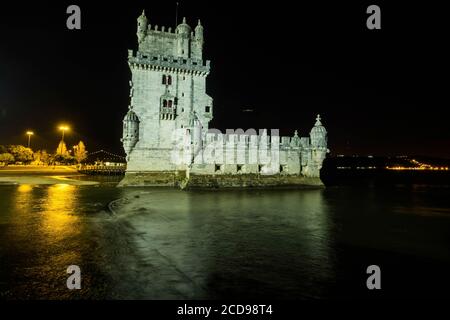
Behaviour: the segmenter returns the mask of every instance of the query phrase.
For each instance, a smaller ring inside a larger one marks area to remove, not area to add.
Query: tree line
[[[35,151],[22,145],[0,145],[0,165],[22,164],[47,165],[70,165],[82,163],[87,157],[87,151],[84,143],[81,140],[72,150],[68,150],[64,141],[60,141],[58,147],[54,153],[47,152],[46,150],[37,150]]]

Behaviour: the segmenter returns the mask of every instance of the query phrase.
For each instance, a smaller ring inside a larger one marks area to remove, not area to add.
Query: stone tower
[[[143,11],[137,20],[137,34],[138,51],[128,51],[128,62],[131,72],[129,109],[123,120],[123,146],[127,156],[127,171],[120,185],[149,186],[179,186],[183,188],[196,187],[252,187],[290,185],[322,185],[320,178],[320,170],[327,153],[327,133],[319,114],[309,136],[299,136],[296,130],[293,136],[278,136],[278,130],[268,135],[266,129],[262,129],[258,135],[254,129],[244,131],[240,129],[223,134],[217,130],[208,131],[213,115],[213,99],[206,94],[206,79],[210,71],[210,62],[203,60],[204,36],[204,28],[199,20],[193,32],[184,17],[174,31],[155,25],[153,27]]]
[[[177,169],[175,164],[170,159],[173,143],[173,133],[178,129],[185,129],[189,133],[193,114],[201,125],[204,132],[208,130],[209,123],[213,116],[213,102],[211,97],[206,94],[206,79],[210,70],[210,62],[203,60],[204,34],[203,27],[199,20],[193,32],[184,17],[182,22],[173,31],[169,28],[154,26],[143,11],[137,20],[137,29],[138,51],[128,51],[128,63],[131,71],[130,92],[130,104],[128,112],[124,119],[123,134],[122,140],[128,161],[127,172],[150,172],[173,171]]]

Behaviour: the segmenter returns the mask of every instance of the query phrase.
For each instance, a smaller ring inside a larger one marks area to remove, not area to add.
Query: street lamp
[[[30,148],[30,144],[31,136],[34,135],[34,132],[30,131],[27,131],[26,133],[28,136],[28,148]]]
[[[62,140],[60,141],[64,141],[65,130],[66,131],[70,130],[69,129],[69,127],[64,125],[62,126],[60,126],[59,129],[60,130],[62,131]]]

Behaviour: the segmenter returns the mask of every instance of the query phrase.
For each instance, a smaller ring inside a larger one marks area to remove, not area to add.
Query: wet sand
[[[76,178],[84,176],[77,171],[75,167],[71,166],[8,166],[0,168],[0,185],[15,185],[19,184],[42,185],[64,184],[77,185],[93,185],[98,184],[98,182],[90,181],[84,181]]]

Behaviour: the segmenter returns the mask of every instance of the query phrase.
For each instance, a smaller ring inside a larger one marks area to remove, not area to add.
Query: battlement
[[[300,139],[304,139],[302,144],[297,145],[292,142],[293,137],[285,136],[268,136],[265,134],[256,135],[248,134],[227,134],[211,133],[207,133],[205,137],[205,144],[217,143],[221,143],[225,145],[231,146],[234,148],[258,148],[267,149],[278,148],[282,150],[291,150],[303,148],[307,148],[309,145],[309,138],[305,137]]]
[[[172,71],[180,71],[195,72],[202,75],[208,75],[210,70],[210,60],[205,60],[190,58],[183,58],[171,56],[155,55],[151,55],[143,53],[138,50],[135,54],[132,50],[128,50],[128,62],[131,68],[158,69]]]
[[[197,25],[194,30],[188,25],[184,17],[183,20],[172,32],[172,28],[166,29],[163,25],[160,30],[157,24],[152,27],[143,11],[141,15],[137,20],[137,34],[139,50],[141,52],[152,55],[171,55],[179,57],[188,58],[202,59],[204,40],[203,34],[204,30],[199,20]]]
[[[152,27],[149,23],[148,25],[146,34],[149,35],[153,35],[163,37],[167,37],[176,38],[176,32],[175,28],[172,32],[172,28],[170,27],[166,29],[165,25],[164,27],[163,25],[160,29],[158,25],[155,25],[152,30]]]

